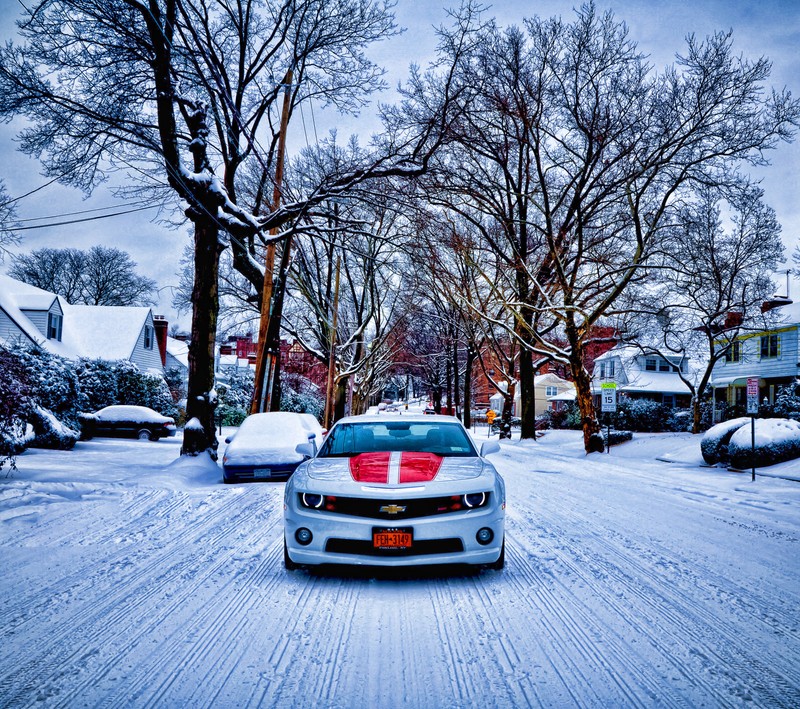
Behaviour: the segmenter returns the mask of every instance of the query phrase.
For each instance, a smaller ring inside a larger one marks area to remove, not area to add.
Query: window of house
[[[547,386],[546,389],[546,396],[549,397],[555,396],[558,394],[558,390],[556,386]]]
[[[601,362],[599,366],[599,375],[602,380],[606,377],[606,371],[605,362]]]
[[[657,371],[657,362],[656,358],[647,358],[645,361],[645,371]]]
[[[673,408],[675,407],[675,395],[665,394],[663,396],[663,403],[666,407]]]
[[[741,343],[738,339],[730,344],[726,351],[725,356],[725,361],[729,363],[737,362],[741,362]]]
[[[62,339],[62,325],[63,319],[61,315],[52,312],[48,314],[48,322],[47,335],[48,339],[53,339],[59,341]]]
[[[663,372],[668,372],[673,371],[672,365],[666,360],[659,360],[658,367],[658,371]]]
[[[760,337],[760,355],[761,359],[779,358],[780,354],[780,336],[776,334],[766,335]]]
[[[615,375],[615,362],[613,361],[609,361],[608,364],[608,377],[612,379]]]
[[[153,342],[154,338],[153,336],[154,332],[152,327],[146,325],[144,329],[144,345],[145,349],[153,349]]]

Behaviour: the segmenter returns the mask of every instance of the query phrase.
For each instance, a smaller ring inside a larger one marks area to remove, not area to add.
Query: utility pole
[[[341,255],[337,255],[336,269],[334,291],[332,321],[332,328],[330,337],[328,371],[326,391],[326,400],[324,416],[324,428],[328,429],[332,426],[334,409],[333,398],[335,365],[336,361],[335,355],[336,333],[338,321],[338,305],[340,282]]]
[[[270,327],[273,315],[279,318],[280,314],[272,312],[274,284],[273,276],[276,250],[275,242],[271,239],[266,248],[264,281],[262,292],[261,308],[253,399],[250,413],[258,413],[270,410],[275,371],[276,358],[279,353],[274,351],[274,343],[269,341],[269,333],[274,330],[275,324]],[[281,198],[281,188],[283,176],[286,138],[291,98],[291,85],[294,71],[290,68],[283,79],[284,97],[281,117],[272,207],[273,211],[279,209]],[[278,228],[270,229],[270,236],[276,236]],[[278,336],[278,349],[281,344]],[[285,249],[290,246],[286,244]]]

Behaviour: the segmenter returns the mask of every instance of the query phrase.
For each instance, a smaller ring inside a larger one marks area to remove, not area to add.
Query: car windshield
[[[349,457],[363,453],[393,451],[430,452],[442,456],[477,456],[476,451],[463,427],[458,424],[434,421],[430,422],[412,421],[340,423],[332,429],[317,457]]]

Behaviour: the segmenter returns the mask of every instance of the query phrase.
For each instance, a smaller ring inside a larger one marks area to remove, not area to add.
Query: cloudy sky
[[[673,61],[675,54],[683,52],[686,36],[693,33],[701,37],[717,30],[733,30],[735,47],[747,57],[767,56],[773,62],[772,85],[800,94],[800,6],[797,0],[661,0],[596,0],[599,10],[610,9],[630,27],[630,36],[658,69]],[[142,212],[102,220],[23,231],[21,244],[13,250],[25,252],[44,247],[67,247],[88,248],[99,243],[127,250],[139,265],[139,272],[157,280],[162,289],[157,311],[166,315],[171,323],[179,320],[171,307],[171,286],[177,283],[178,262],[189,237],[188,229],[171,230],[151,220],[153,212]],[[434,0],[397,0],[396,19],[408,31],[374,49],[371,55],[388,70],[387,80],[392,88],[406,77],[409,63],[425,64],[432,56],[436,45],[435,27],[449,22],[444,6]],[[800,219],[798,167],[800,163],[800,142],[782,146],[771,155],[772,167],[752,173],[763,181],[767,202],[777,210],[788,255],[800,241]],[[19,217],[27,219],[91,210],[120,211],[124,209],[106,187],[99,187],[89,199],[73,189],[51,185],[18,202]],[[45,184],[38,163],[16,151],[15,136],[20,124],[0,125],[0,173],[12,198],[20,196]],[[575,3],[552,0],[525,2],[518,0],[496,0],[486,15],[495,15],[501,25],[520,23],[523,17],[560,15],[570,20]],[[355,119],[317,113],[317,134],[322,138],[330,127],[337,127],[340,137],[357,131],[365,138],[378,127],[372,106]],[[0,36],[4,41],[15,37],[14,21],[24,9],[18,0],[1,0],[0,5]],[[295,123],[291,143],[299,149],[306,141],[299,122]],[[792,283],[793,296],[800,296],[800,280]],[[380,100],[392,101],[392,90]],[[105,213],[97,211],[78,216],[93,216]],[[7,257],[0,270],[9,266]],[[76,216],[49,220],[64,221]]]

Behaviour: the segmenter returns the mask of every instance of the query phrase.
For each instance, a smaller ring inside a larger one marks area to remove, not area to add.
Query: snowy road
[[[800,483],[765,479],[638,458],[634,452],[582,457],[567,445],[509,444],[493,460],[506,479],[508,494],[507,566],[503,572],[399,574],[285,572],[282,567],[281,522],[283,484],[222,486],[216,471],[173,463],[179,442],[144,443],[98,439],[80,444],[73,453],[38,451],[21,456],[15,477],[0,480],[0,549],[3,561],[0,614],[0,706],[271,707],[593,707],[800,706]]]

